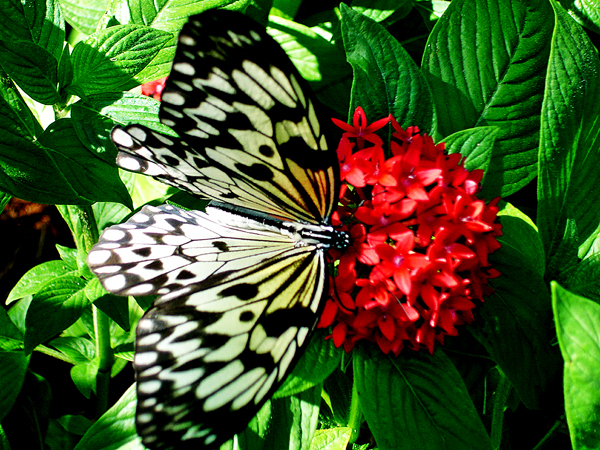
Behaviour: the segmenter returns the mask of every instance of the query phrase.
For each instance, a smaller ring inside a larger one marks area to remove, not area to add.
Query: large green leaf
[[[60,100],[58,89],[58,59],[38,44],[26,41],[0,41],[0,62],[2,67],[22,90],[33,99],[43,104],[52,105]]]
[[[112,161],[108,163],[83,146],[77,135],[72,119],[61,119],[52,123],[40,137],[39,142],[46,147],[59,169],[71,186],[82,198],[89,199],[90,203],[99,201],[110,202],[118,202],[130,207],[132,206],[129,194],[119,177],[118,170]]]
[[[361,408],[380,450],[426,449],[487,450],[491,449],[491,442],[472,402],[462,378],[448,357],[438,349],[432,356],[424,352],[415,353],[410,350],[396,358],[382,353],[377,346],[371,344],[358,348],[353,359],[353,366]]]
[[[143,450],[146,448],[141,444],[141,440],[137,435],[135,427],[135,414],[136,402],[135,385],[132,385],[115,404],[94,423],[85,434],[77,445],[73,450]]]
[[[311,339],[306,350],[303,354],[295,368],[275,394],[273,398],[288,396],[300,392],[323,382],[333,371],[338,365],[343,352],[336,348],[332,339],[326,340],[325,336],[329,333],[324,330],[316,330]]]
[[[515,193],[537,175],[537,152],[539,144],[539,128],[547,62],[553,29],[552,10],[547,0],[533,0],[525,2],[518,0],[454,0],[429,36],[423,59],[423,71],[431,87],[437,113],[438,131],[443,137],[464,129],[482,126],[496,126],[500,128],[483,195],[488,198]]]
[[[64,275],[52,279],[45,283],[34,297],[27,311],[25,341],[25,350],[28,354],[38,345],[62,331],[74,323],[82,314],[85,307],[89,305],[84,289],[86,284],[82,278],[72,275]]]
[[[342,34],[348,62],[352,65],[354,76],[350,109],[350,118],[356,107],[362,106],[371,122],[392,114],[403,127],[418,126],[424,133],[433,134],[435,127],[433,106],[430,92],[426,82],[412,59],[397,41],[379,24],[342,4],[341,11]]]
[[[66,21],[72,26],[84,34],[89,35],[93,34],[96,30],[98,23],[107,10],[108,0],[61,0],[60,2]]]
[[[34,295],[42,288],[45,283],[54,278],[65,275],[77,275],[77,268],[61,260],[54,260],[45,262],[31,269],[18,281],[9,294],[5,304],[9,304],[14,301],[29,295]]]
[[[479,339],[513,385],[524,404],[530,408],[540,408],[544,396],[551,387],[551,383],[559,366],[559,358],[551,343],[552,336],[550,296],[544,278],[545,263],[543,249],[539,235],[532,222],[522,213],[510,205],[505,205],[498,216],[503,227],[503,235],[497,239],[503,246],[490,256],[490,262],[502,275],[498,278],[490,280],[490,284],[495,290],[494,294],[485,297],[485,302],[476,309],[475,314],[476,319],[471,329],[475,336]]]
[[[346,61],[344,54],[340,49],[308,27],[276,16],[271,16],[267,31],[278,43],[284,50],[301,75],[306,79],[318,98],[343,118],[347,113],[350,99],[348,94],[350,89],[351,68]]]
[[[126,90],[139,85],[137,78],[139,74],[152,60],[168,41],[172,38],[173,34],[152,28],[136,25],[119,25],[97,32],[86,40],[78,43],[73,50],[72,59],[74,70],[74,78],[71,88],[74,93],[81,93],[87,95]]]
[[[2,420],[10,410],[14,403],[21,389],[27,370],[30,356],[26,356],[23,350],[23,346],[22,335],[20,331],[12,322],[3,308],[0,311],[0,387],[0,420]]]
[[[0,2],[0,12],[2,19],[2,27],[0,27],[0,41],[27,41],[37,44],[42,48],[48,51],[58,61],[62,53],[65,36],[64,23],[58,1],[54,0],[40,0],[31,2],[16,0]]]
[[[272,419],[268,434],[266,438],[265,447],[281,450],[309,450],[310,443],[317,428],[322,385],[317,385],[296,395],[272,400]]]
[[[596,238],[600,221],[600,210],[597,206],[600,201],[600,174],[597,168],[600,163],[600,123],[597,119],[600,114],[600,63],[596,50],[585,33],[562,8],[556,8],[556,29],[553,37],[542,117],[542,131],[538,188],[539,203],[537,220],[547,256],[557,259],[553,265],[559,272],[564,267],[565,259],[561,247],[576,248],[577,238],[583,246],[581,250],[585,254]],[[568,223],[574,219],[577,234],[569,241]]]
[[[564,389],[565,407],[573,448],[579,450],[591,450],[600,448],[600,430],[598,426],[598,417],[600,417],[600,343],[600,331],[598,327],[600,323],[600,304],[573,294],[559,286],[557,283],[552,283],[552,290],[554,314],[559,344],[564,360],[564,377],[563,381]]]

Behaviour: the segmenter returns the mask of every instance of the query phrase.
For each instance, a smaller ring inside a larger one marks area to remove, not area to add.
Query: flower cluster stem
[[[501,444],[504,413],[507,401],[512,389],[512,385],[506,376],[500,371],[500,380],[494,395],[492,414],[491,433],[492,449],[499,449]]]
[[[352,393],[348,423],[348,427],[352,428],[352,432],[349,443],[354,443],[357,441],[359,434],[361,425],[363,420],[362,413],[360,406],[356,382],[353,382]]]

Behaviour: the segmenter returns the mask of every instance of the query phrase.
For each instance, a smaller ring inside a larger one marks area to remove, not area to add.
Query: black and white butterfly
[[[159,119],[176,132],[180,138],[166,137],[137,124],[113,129],[112,138],[119,150],[117,164],[124,169],[149,175],[163,182],[212,201],[205,212],[183,210],[173,206],[145,207],[125,223],[108,228],[88,256],[88,264],[109,292],[120,295],[159,295],[138,325],[134,364],[137,374],[137,428],[144,444],[151,449],[215,448],[243,429],[264,403],[282,383],[306,345],[322,308],[327,285],[325,253],[329,247],[347,245],[348,237],[329,226],[339,193],[339,168],[335,152],[328,149],[309,89],[279,45],[255,22],[234,12],[212,11],[191,17],[181,31],[172,71],[163,92]]]

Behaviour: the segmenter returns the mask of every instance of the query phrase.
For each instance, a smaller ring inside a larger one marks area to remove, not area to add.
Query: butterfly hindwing
[[[301,353],[318,318],[325,284],[323,253],[308,246],[296,247],[290,238],[266,229],[250,230],[222,223],[236,221],[217,211],[209,210],[209,214],[187,211],[167,205],[160,207],[146,207],[127,222],[106,233],[89,255],[89,265],[112,292],[126,293],[146,285],[143,294],[160,294],[159,298],[138,324],[134,364],[137,373],[138,391],[137,427],[145,445],[153,449],[185,448],[185,442],[208,449],[216,448],[244,427],[282,382]],[[192,284],[187,282],[190,274],[204,281]],[[123,279],[133,280],[133,286],[123,285]],[[182,260],[169,261],[174,256]]]
[[[316,223],[328,223],[337,200],[338,168],[335,152],[329,151],[309,89],[279,45],[254,22],[226,11],[211,11],[191,18],[181,31],[173,68],[163,92],[160,119],[179,135],[179,139],[160,135],[142,126],[117,127],[113,132],[113,139],[120,151],[118,163],[123,168],[148,174],[177,187],[213,200],[263,212],[285,219]]]

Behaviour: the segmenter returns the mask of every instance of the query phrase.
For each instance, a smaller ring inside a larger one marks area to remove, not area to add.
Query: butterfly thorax
[[[206,208],[212,217],[224,224],[240,226],[246,229],[276,231],[292,239],[296,247],[313,246],[326,251],[331,248],[345,249],[349,246],[350,240],[347,233],[337,230],[333,226],[288,221],[275,218],[265,213],[216,202],[211,202]]]

